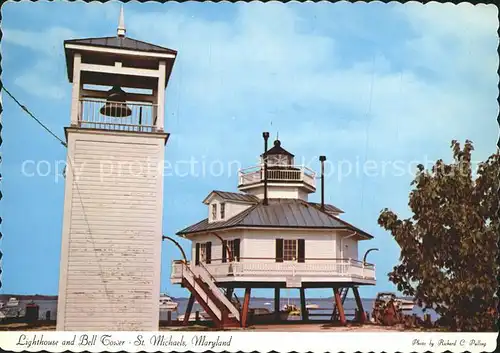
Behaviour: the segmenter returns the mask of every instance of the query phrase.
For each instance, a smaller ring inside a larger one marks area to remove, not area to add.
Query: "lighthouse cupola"
[[[290,198],[307,200],[309,194],[316,191],[315,182],[316,176],[315,172],[303,165],[295,165],[295,156],[287,150],[283,148],[280,140],[276,139],[273,146],[260,155],[260,165],[240,170],[239,175],[239,190],[256,196],[263,199],[265,204],[268,198]]]
[[[261,163],[264,163],[264,158],[267,158],[268,167],[272,168],[275,167],[288,167],[293,166],[294,162],[294,155],[284,149],[281,145],[281,141],[277,138],[274,142],[274,146],[263,154],[261,156]]]

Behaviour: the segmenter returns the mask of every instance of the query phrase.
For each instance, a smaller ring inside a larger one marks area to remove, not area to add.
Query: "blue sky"
[[[380,248],[368,259],[377,265],[377,287],[362,288],[362,296],[371,297],[381,290],[394,290],[386,275],[398,261],[399,248],[390,235],[377,225],[378,214],[385,206],[404,216],[408,216],[408,193],[415,163],[450,158],[450,141],[471,139],[475,146],[475,160],[483,160],[494,151],[498,135],[497,114],[497,9],[493,6],[378,3],[299,4],[213,3],[125,4],[127,36],[179,50],[166,95],[166,129],[172,134],[166,148],[166,159],[171,162],[193,158],[203,161],[239,161],[244,167],[253,165],[262,148],[261,131],[279,132],[282,145],[317,171],[319,154],[325,154],[331,164],[326,182],[326,201],[345,210],[344,219],[373,234],[376,239],[360,244],[360,257],[368,247]],[[2,193],[2,293],[57,294],[64,187],[64,179],[57,175],[56,162],[65,160],[66,150],[15,105],[7,96],[3,95]],[[8,89],[62,138],[69,121],[71,88],[66,76],[63,43],[65,39],[116,35],[119,3],[20,2],[2,5],[2,80]],[[235,170],[218,177],[210,176],[165,176],[163,231],[169,235],[205,217],[207,211],[201,201],[213,189],[237,191]],[[188,295],[184,290],[169,283],[170,263],[180,255],[166,243],[162,245],[162,289],[175,296]],[[41,167],[37,177],[22,175],[22,164],[32,159]],[[346,174],[347,164],[365,166],[368,160],[373,166],[370,171]],[[311,291],[312,296],[330,296],[331,292]],[[394,168],[396,162],[407,170],[403,174]],[[267,295],[266,291],[257,291],[255,295]],[[310,200],[319,201],[319,193]],[[187,249],[188,241],[180,240]]]

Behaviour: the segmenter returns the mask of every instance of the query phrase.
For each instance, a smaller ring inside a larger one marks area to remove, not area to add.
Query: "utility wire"
[[[70,170],[72,174],[75,187],[78,194],[78,198],[82,209],[84,220],[87,226],[88,232],[94,251],[96,250],[96,245],[95,240],[92,234],[91,227],[86,213],[85,208],[80,191],[77,181],[77,177],[75,174],[73,164],[71,157],[68,158]],[[23,110],[55,138],[64,146],[67,148],[67,144],[56,135],[29,111],[29,109],[18,101],[3,85],[0,88],[0,90],[3,89]],[[101,261],[97,261],[98,266],[102,283],[104,287],[105,295],[110,299],[109,289],[106,283],[105,278],[104,271],[101,265]]]
[[[54,133],[30,112],[27,107],[20,103],[9,91],[6,87],[2,84],[0,88],[4,90],[24,111],[40,125],[50,134],[55,138],[65,147],[67,147],[67,146],[66,142],[65,142]]]

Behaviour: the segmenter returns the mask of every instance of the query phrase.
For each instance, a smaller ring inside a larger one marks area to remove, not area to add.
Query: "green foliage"
[[[498,151],[477,167],[477,175],[473,176],[471,157],[473,149],[472,142],[466,141],[463,149],[457,141],[452,141],[452,146],[454,160],[450,165],[438,160],[430,171],[419,165],[409,198],[409,204],[414,216],[408,219],[399,219],[397,215],[388,209],[383,210],[378,219],[379,225],[391,232],[401,249],[400,262],[389,274],[389,278],[404,295],[414,296],[419,304],[427,308],[433,308],[441,317],[440,321],[452,330],[467,331],[496,331],[497,281],[498,266],[496,262],[498,251],[497,243],[499,224],[498,210],[499,206],[498,194],[500,169],[500,160]]]

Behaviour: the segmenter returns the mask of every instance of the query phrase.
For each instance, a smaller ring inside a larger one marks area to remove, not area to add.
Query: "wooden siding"
[[[160,268],[163,185],[163,178],[157,167],[164,157],[164,139],[137,134],[96,133],[80,131],[68,133],[68,162],[66,184],[57,326],[57,330],[157,330],[159,317]]]
[[[198,235],[194,237],[192,241],[191,256],[192,261],[194,262],[196,245],[198,243],[205,243],[209,241],[212,243],[212,251],[211,255],[212,259],[212,263],[222,263],[222,243],[220,239],[215,236],[210,234],[211,235]],[[240,250],[244,249],[243,248],[244,233],[243,230],[232,230],[234,231],[218,232],[216,233],[224,240],[240,239]]]
[[[305,258],[308,259],[332,259],[336,257],[336,240],[335,233],[331,231],[313,231],[273,230],[245,230],[244,237],[241,244],[241,257],[246,261],[258,262],[264,260],[252,259],[251,258],[275,258],[275,244],[276,238],[291,239],[305,239]]]
[[[268,182],[268,198],[282,198],[301,199],[307,202],[308,198],[308,192],[299,186],[288,186],[281,184],[278,186],[274,185]],[[264,194],[264,187],[260,186],[262,187],[257,187],[246,190],[247,193],[258,197],[263,200]]]
[[[352,238],[347,238],[342,241],[344,249],[344,254],[342,255],[346,258],[350,258],[356,260],[358,259],[358,242],[356,239]]]

